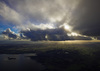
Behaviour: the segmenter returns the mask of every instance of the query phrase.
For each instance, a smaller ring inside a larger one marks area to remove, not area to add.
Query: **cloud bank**
[[[75,36],[77,35],[73,35],[69,36],[66,34],[69,33],[65,30],[64,29],[64,28],[51,29],[41,30],[42,29],[34,30],[30,29],[29,31],[29,29],[20,31],[20,34],[17,34],[10,30],[12,29],[9,28],[4,31],[2,33],[5,39],[11,39],[9,40],[13,39],[20,40],[24,40],[39,41],[58,41],[73,40],[92,40],[92,38],[87,36],[79,35]]]
[[[70,39],[66,33],[67,33],[64,29],[60,28],[56,28],[58,29],[54,29],[40,30],[30,30],[26,31],[22,31],[20,32],[24,34],[22,35],[26,35],[25,36],[33,41],[44,40],[58,41],[65,40],[70,40]]]
[[[5,39],[17,39],[18,37],[18,35],[11,31],[9,27],[8,29],[7,29],[1,33],[4,35]]]
[[[53,24],[53,27],[58,27],[66,22],[69,23],[72,12],[74,11],[77,6],[79,2],[79,0],[29,0],[31,1],[23,0],[9,0],[5,2],[5,1],[0,2],[0,14],[2,18],[6,21],[11,22],[13,24],[15,24],[18,29],[22,29],[29,28],[33,29],[37,27],[35,26],[33,25],[37,25],[39,26],[42,24]],[[42,27],[40,27],[38,27],[40,28]]]
[[[91,39],[91,36],[94,37],[92,36],[99,37],[100,35],[100,27],[99,29],[100,23],[100,8],[99,10],[100,5],[100,1],[98,0],[97,1],[93,0],[6,0],[1,0],[0,3],[0,21],[5,22],[7,23],[2,23],[0,24],[5,24],[9,26],[14,26],[11,28],[15,28],[19,30],[21,32],[18,34],[23,34],[19,37],[23,38],[21,37],[25,38],[26,37],[32,40],[47,40],[48,37],[48,40],[58,40],[75,39]],[[9,37],[17,39],[17,35],[13,33],[12,32],[10,29],[7,29],[7,30],[3,32],[3,34],[8,36]],[[60,26],[64,26],[62,25],[70,25],[71,27],[70,31],[64,29]],[[73,36],[69,36],[67,35],[72,33],[75,32],[79,34],[81,34],[81,36],[76,36],[78,37]],[[90,37],[84,37],[84,35],[86,36],[90,36]],[[8,32],[9,30],[9,34]],[[39,36],[40,35],[42,36]]]

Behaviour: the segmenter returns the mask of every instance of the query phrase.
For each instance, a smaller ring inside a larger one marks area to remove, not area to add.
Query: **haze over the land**
[[[54,41],[54,40],[58,41],[65,40],[85,40],[100,39],[100,18],[100,8],[99,10],[100,5],[100,1],[98,0],[94,1],[96,0],[0,0],[0,40],[8,39],[21,40],[30,40],[34,41],[43,40],[49,40]]]

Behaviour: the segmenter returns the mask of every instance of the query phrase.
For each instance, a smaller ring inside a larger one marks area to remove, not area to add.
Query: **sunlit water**
[[[70,44],[71,42],[71,44],[76,43],[74,44],[81,43],[94,42],[100,42],[100,40],[72,40],[60,41],[18,41],[8,40],[10,41],[6,40],[8,41],[0,41],[0,44],[13,44],[11,43],[16,44],[46,44],[50,43],[48,44],[53,43],[66,43]]]

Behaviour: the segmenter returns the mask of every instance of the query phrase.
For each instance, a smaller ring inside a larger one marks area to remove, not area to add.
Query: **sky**
[[[93,40],[100,39],[100,18],[100,0],[63,0],[0,0],[0,40],[6,40],[4,39],[13,40],[28,40],[32,41],[45,40],[57,41],[70,40]]]

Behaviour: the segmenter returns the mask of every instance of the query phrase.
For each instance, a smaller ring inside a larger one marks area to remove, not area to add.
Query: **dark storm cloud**
[[[5,37],[10,38],[11,38],[15,39],[19,36],[17,35],[13,32],[9,29],[11,28],[9,28],[2,32],[2,33]]]
[[[26,31],[22,31],[20,32],[24,34],[22,35],[26,35],[25,36],[33,41],[44,40],[50,40],[55,41],[68,40],[69,38],[66,33],[67,33],[64,29],[60,28],[56,28],[58,29],[54,29],[40,30],[34,30]]]
[[[91,40],[91,37],[84,36],[80,35],[75,36],[73,35],[69,36],[66,34],[70,32],[68,32],[62,27],[61,28],[51,29],[43,30],[39,29],[37,30],[29,29],[22,31],[24,30],[21,31],[19,35],[11,31],[10,28],[9,28],[2,32],[2,33],[6,40],[7,39],[15,39],[18,40],[16,39],[21,40],[27,40],[31,39],[33,41],[40,41],[44,40],[57,41],[71,40]]]
[[[47,29],[47,30],[27,30],[27,31],[21,31],[21,33],[23,36],[26,36],[24,38],[26,38],[26,39],[31,39],[32,41],[39,41],[40,40],[41,41],[41,40],[50,40],[50,41],[65,41],[65,40],[91,40],[91,37],[82,36],[81,34],[80,36],[69,36],[67,35],[68,32],[66,31],[63,28],[56,28],[56,29]],[[22,38],[23,38],[23,37]]]
[[[99,36],[100,34],[100,0],[82,0],[75,11],[74,10],[73,17],[72,21],[74,21],[70,24],[72,25],[74,30],[76,30],[76,31],[81,33],[82,34],[92,36]]]
[[[43,30],[40,29],[36,30],[29,30],[29,29],[22,31],[24,30],[21,31],[19,35],[11,31],[10,28],[9,28],[2,32],[2,33],[5,38],[6,39],[10,39],[23,40],[27,40],[31,39],[31,41],[40,41],[44,40],[57,41],[73,40],[91,40],[91,37],[81,36],[83,35],[75,36],[68,36],[67,34],[68,32],[64,30],[63,26],[62,28],[51,29]]]

